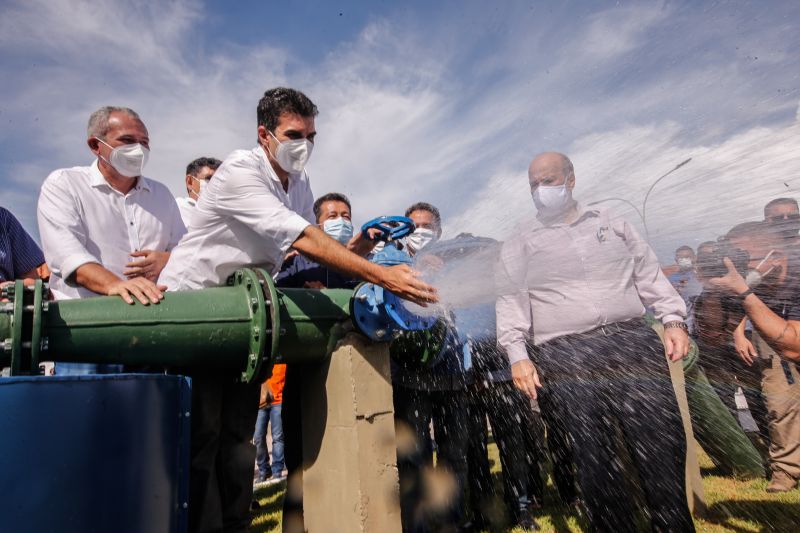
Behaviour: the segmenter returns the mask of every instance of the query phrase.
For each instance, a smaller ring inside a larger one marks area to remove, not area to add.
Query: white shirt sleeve
[[[216,209],[220,214],[231,217],[253,231],[267,242],[276,244],[284,254],[310,223],[303,217],[287,207],[265,186],[264,179],[270,179],[261,176],[256,169],[232,160],[227,170],[227,178],[218,189],[215,205]]]
[[[37,215],[42,246],[48,266],[62,279],[66,280],[82,265],[88,263],[102,263],[99,259],[87,249],[87,239],[86,230],[76,201],[67,183],[67,178],[61,170],[52,173],[45,181],[41,189],[37,210]]]
[[[627,221],[618,218],[614,221],[615,231],[621,234],[635,262],[633,275],[636,288],[642,303],[647,307],[652,307],[656,318],[665,323],[671,321],[682,321],[688,316],[685,303],[664,274],[657,257],[649,245]]]
[[[503,246],[500,258],[496,267],[495,283],[497,294],[496,308],[497,332],[497,343],[506,350],[510,365],[528,358],[526,343],[532,329],[531,306],[526,281],[526,258],[524,247],[517,238],[506,242]]]
[[[167,215],[171,221],[169,241],[166,250],[171,252],[175,247],[187,231],[186,225],[184,223],[180,208],[177,203],[174,201],[169,204],[170,206],[169,212]]]

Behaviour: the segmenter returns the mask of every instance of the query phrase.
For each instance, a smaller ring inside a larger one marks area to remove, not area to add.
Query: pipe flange
[[[250,269],[240,269],[234,275],[233,286],[244,286],[247,295],[250,320],[249,349],[245,369],[241,375],[241,381],[251,383],[258,377],[261,364],[261,355],[265,348],[268,335],[267,326],[267,311],[264,296],[259,279],[255,272]]]

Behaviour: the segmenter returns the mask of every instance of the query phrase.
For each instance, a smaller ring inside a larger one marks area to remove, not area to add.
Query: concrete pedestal
[[[305,381],[302,404],[303,410],[304,471],[303,486],[306,528],[309,533],[373,533],[401,533],[392,394],[388,345],[375,343],[356,333],[349,333],[337,346],[330,359],[310,372]]]

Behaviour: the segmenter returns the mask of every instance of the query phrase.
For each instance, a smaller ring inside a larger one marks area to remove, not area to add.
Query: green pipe
[[[242,370],[242,380],[249,381],[262,378],[274,362],[304,362],[324,359],[350,326],[349,311],[352,290],[276,289],[269,275],[261,269],[237,271],[228,286],[194,291],[167,292],[159,304],[127,304],[116,296],[49,302],[41,302],[41,282],[29,291],[19,281],[10,293],[13,302],[4,304],[0,316],[0,340],[5,340],[0,356],[0,366],[11,366],[13,374],[36,373],[39,359],[63,362],[116,363],[131,365],[155,365],[180,368],[197,367]]]

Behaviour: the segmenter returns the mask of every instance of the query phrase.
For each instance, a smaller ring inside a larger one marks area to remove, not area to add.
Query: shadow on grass
[[[708,515],[704,518],[708,522],[713,523],[727,528],[734,532],[749,533],[754,531],[750,528],[738,527],[733,521],[737,520],[742,521],[754,522],[759,526],[758,532],[781,532],[798,531],[800,520],[800,503],[794,503],[770,500],[724,500],[716,503],[709,508]]]
[[[282,511],[283,497],[287,482],[283,481],[272,485],[255,488],[254,493],[254,501],[258,503],[260,507],[251,510],[250,514],[252,523],[249,531],[252,533],[269,533],[275,530],[279,530]]]
[[[577,507],[562,502],[551,477],[548,476],[544,489],[544,499],[542,507],[531,510],[531,514],[536,520],[540,527],[546,524],[548,531],[563,532],[575,531],[577,526],[577,531],[588,531],[588,525],[583,514]],[[523,531],[515,525],[510,523],[506,505],[503,500],[503,490],[502,475],[498,470],[491,473],[493,489],[490,495],[490,500],[485,503],[484,515],[490,522],[484,532],[493,533],[509,533]],[[548,463],[548,472],[551,470]],[[494,457],[489,459],[494,462]]]

